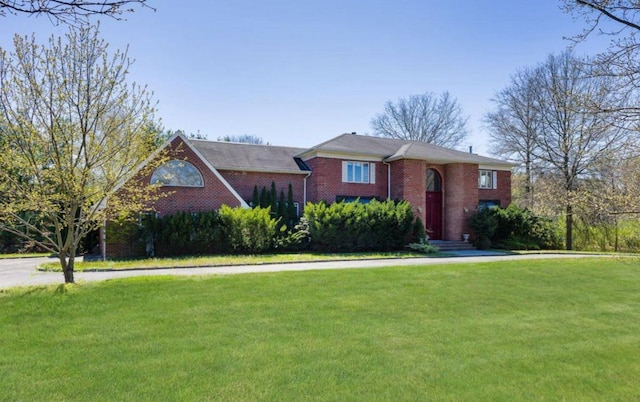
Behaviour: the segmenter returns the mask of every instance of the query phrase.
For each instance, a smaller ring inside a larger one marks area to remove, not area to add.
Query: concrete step
[[[454,241],[434,240],[430,240],[430,244],[437,246],[441,251],[449,251],[470,250],[474,250],[476,249],[471,242],[458,241]]]

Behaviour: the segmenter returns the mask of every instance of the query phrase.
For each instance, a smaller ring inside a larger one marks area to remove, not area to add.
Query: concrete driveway
[[[267,272],[336,269],[376,268],[390,266],[426,265],[468,263],[558,258],[566,258],[570,259],[590,257],[596,257],[592,255],[560,254],[494,255],[482,255],[482,253],[467,253],[455,257],[437,258],[419,258],[397,259],[341,261],[302,263],[270,264],[220,267],[180,268],[95,272],[75,272],[75,278],[76,282],[105,280],[115,278],[138,276],[171,275],[193,276],[198,275],[222,275]],[[62,284],[64,280],[61,272],[54,273],[37,271],[36,267],[43,262],[56,260],[52,258],[24,258],[22,259],[0,259],[0,289],[13,287],[55,284]]]

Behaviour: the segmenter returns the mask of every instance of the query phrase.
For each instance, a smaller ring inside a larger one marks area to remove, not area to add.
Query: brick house
[[[273,181],[278,191],[292,185],[294,200],[301,210],[307,202],[325,201],[329,202],[380,199],[407,200],[413,207],[415,214],[421,218],[434,240],[460,240],[463,233],[468,233],[467,218],[483,205],[507,206],[511,200],[511,163],[500,160],[420,142],[350,134],[344,134],[308,149],[277,146],[195,140],[176,135],[165,144],[170,156],[168,161],[142,180],[162,183],[167,195],[159,199],[153,207],[159,215],[171,214],[179,211],[199,211],[217,209],[223,205],[249,207],[255,186],[270,188]],[[114,256],[128,254],[115,244],[110,244],[108,238],[103,247],[103,255]]]

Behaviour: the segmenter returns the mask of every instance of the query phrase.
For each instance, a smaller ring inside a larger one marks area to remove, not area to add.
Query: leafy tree
[[[459,146],[468,134],[467,125],[468,117],[464,116],[462,109],[456,99],[452,98],[448,92],[438,95],[428,92],[420,95],[413,95],[406,99],[402,98],[395,103],[389,101],[385,104],[384,111],[372,119],[371,126],[377,136],[408,140],[421,141],[452,148]]]
[[[153,107],[146,89],[126,82],[130,62],[125,51],[109,55],[106,43],[98,37],[97,27],[70,28],[65,39],[51,37],[47,46],[40,46],[34,38],[16,36],[14,42],[15,50],[10,53],[0,48],[0,171],[0,228],[31,240],[58,256],[66,282],[74,282],[74,260],[80,243],[85,236],[116,214],[125,215],[130,211],[138,211],[154,197],[154,187],[146,185],[132,186],[125,191],[117,192],[118,188],[155,149],[157,134],[153,129]],[[153,169],[153,164],[148,164],[147,169]]]
[[[69,23],[73,24],[86,22],[87,18],[93,15],[103,15],[111,17],[117,20],[122,19],[123,12],[134,12],[132,6],[137,5],[142,7],[151,8],[146,4],[147,0],[0,0],[0,16],[5,16],[8,14],[48,15],[55,23]]]
[[[218,141],[230,142],[243,143],[262,145],[264,142],[262,138],[254,135],[245,134],[243,135],[235,136],[231,135],[227,135],[222,137],[218,137]]]

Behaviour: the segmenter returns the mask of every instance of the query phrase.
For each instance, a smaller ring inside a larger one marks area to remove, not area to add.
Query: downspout
[[[307,202],[307,179],[311,176],[312,172],[313,171],[309,171],[309,173],[304,177],[303,182],[303,209]]]
[[[391,168],[390,164],[386,162],[383,159],[382,163],[387,166],[388,173],[387,182],[387,198],[388,200],[391,199]]]

